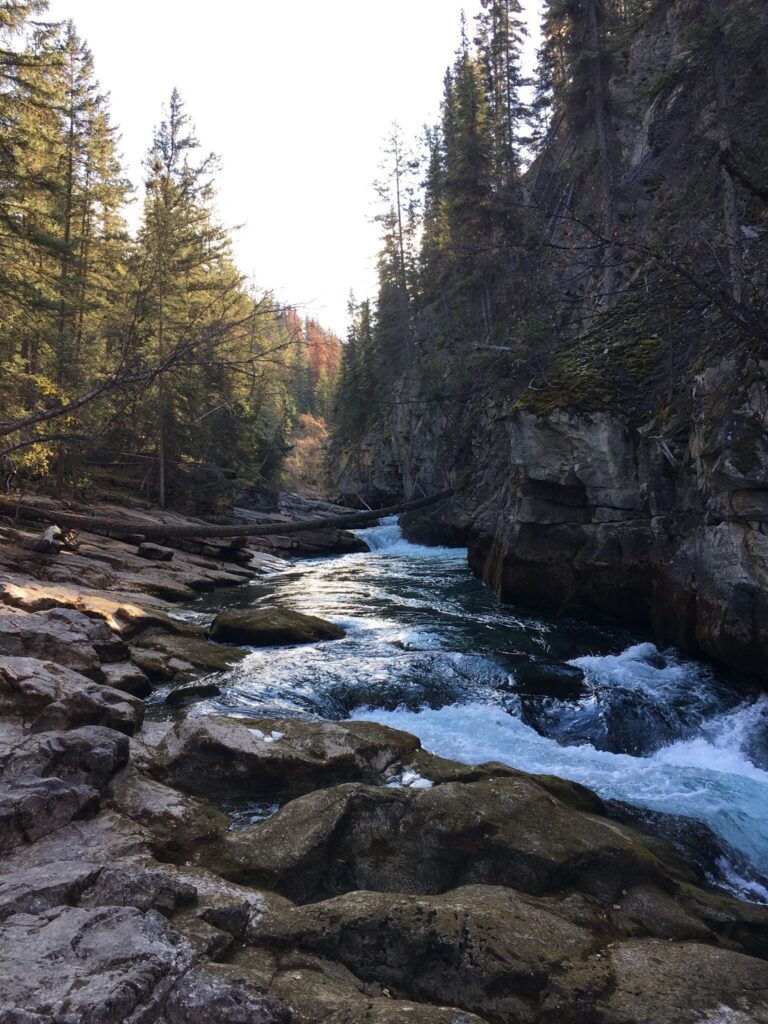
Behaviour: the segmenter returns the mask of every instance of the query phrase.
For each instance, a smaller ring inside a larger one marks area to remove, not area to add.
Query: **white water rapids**
[[[655,812],[692,819],[708,827],[721,845],[716,881],[747,900],[768,901],[768,759],[768,697],[747,690],[742,695],[709,668],[605,626],[535,617],[499,603],[468,571],[464,549],[431,548],[407,543],[393,519],[359,533],[371,549],[368,553],[305,561],[243,593],[231,592],[228,604],[280,603],[333,620],[347,629],[347,639],[322,645],[254,651],[221,679],[223,696],[197,706],[192,713],[216,711],[249,715],[349,718],[375,721],[417,734],[428,751],[469,763],[497,760],[530,772],[554,774],[586,784],[601,796]],[[543,664],[566,674],[564,687],[533,688],[525,682],[527,666]]]

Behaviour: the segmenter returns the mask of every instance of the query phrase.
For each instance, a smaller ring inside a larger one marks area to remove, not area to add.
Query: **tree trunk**
[[[56,524],[114,538],[140,535],[145,539],[160,539],[219,538],[228,539],[289,534],[306,531],[333,528],[342,529],[374,522],[384,517],[429,506],[452,496],[455,490],[446,490],[431,496],[402,503],[377,510],[349,513],[338,516],[328,516],[289,523],[244,524],[231,526],[219,526],[203,523],[190,523],[179,526],[159,524],[150,526],[140,522],[129,522],[77,515],[26,505],[22,502],[0,497],[0,508],[19,517],[40,521],[55,520]]]

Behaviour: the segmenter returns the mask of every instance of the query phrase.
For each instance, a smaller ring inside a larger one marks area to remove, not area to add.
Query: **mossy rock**
[[[344,630],[332,623],[315,616],[307,615],[287,608],[267,608],[231,609],[220,612],[213,621],[210,632],[210,639],[218,643],[228,643],[257,647],[312,643],[325,640],[341,639],[346,635]]]
[[[160,634],[151,634],[141,637],[131,649],[131,660],[137,665],[155,682],[183,682],[194,679],[203,674],[225,671],[238,661],[245,657],[246,653],[239,648],[210,643],[205,637],[189,636],[171,636]]]

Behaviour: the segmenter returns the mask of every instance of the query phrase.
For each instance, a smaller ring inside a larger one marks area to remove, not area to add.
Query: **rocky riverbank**
[[[250,548],[223,562],[220,551],[179,551],[163,563],[141,558],[134,545],[81,534],[77,548],[51,556],[28,550],[35,531],[3,526],[0,643],[0,865],[0,1023],[138,1024],[423,1022],[427,1024],[638,1024],[768,1022],[768,910],[705,889],[700,878],[669,846],[616,821],[593,793],[574,783],[491,764],[469,767],[433,756],[412,735],[372,724],[193,717],[145,723],[142,695],[157,682],[196,677],[243,653],[172,617],[173,601],[277,567],[273,556]]]

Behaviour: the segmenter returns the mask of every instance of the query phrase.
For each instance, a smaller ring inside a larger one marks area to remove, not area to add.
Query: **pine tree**
[[[116,294],[125,269],[125,232],[120,212],[129,189],[120,172],[106,99],[98,93],[91,56],[78,38],[71,23],[55,27],[43,26],[33,32],[31,47],[20,59],[12,91],[4,98],[14,106],[14,140],[9,143],[14,173],[6,175],[6,199],[18,212],[10,216],[12,224],[2,235],[6,306],[3,321],[7,359],[13,366],[27,409],[42,400],[64,405],[104,366],[106,336],[115,315]],[[74,472],[74,449],[63,440],[54,448],[40,445],[34,455],[42,467],[56,454],[58,486],[60,490],[67,471]],[[90,438],[97,424],[73,419],[60,423],[60,434]]]
[[[212,153],[193,164],[192,157],[200,147],[177,89],[172,91],[167,116],[156,130],[146,163],[147,173],[144,218],[138,243],[148,282],[142,294],[142,320],[151,359],[161,369],[172,352],[185,345],[190,348],[189,364],[201,354],[194,342],[204,334],[206,326],[217,317],[228,316],[239,297],[241,282],[229,259],[229,238],[215,221],[212,210],[213,189],[212,174],[217,162]],[[161,508],[167,502],[167,467],[178,460],[180,449],[176,435],[176,397],[164,373],[159,373],[156,392],[157,494]]]
[[[522,8],[519,0],[481,0],[482,11],[477,17],[477,34],[476,43],[484,74],[486,94],[493,131],[495,188],[499,196],[511,195],[518,185],[519,171],[519,150],[523,140],[523,131],[528,115],[527,105],[521,100],[521,91],[527,84],[521,65],[521,47],[527,32],[522,16]]]

